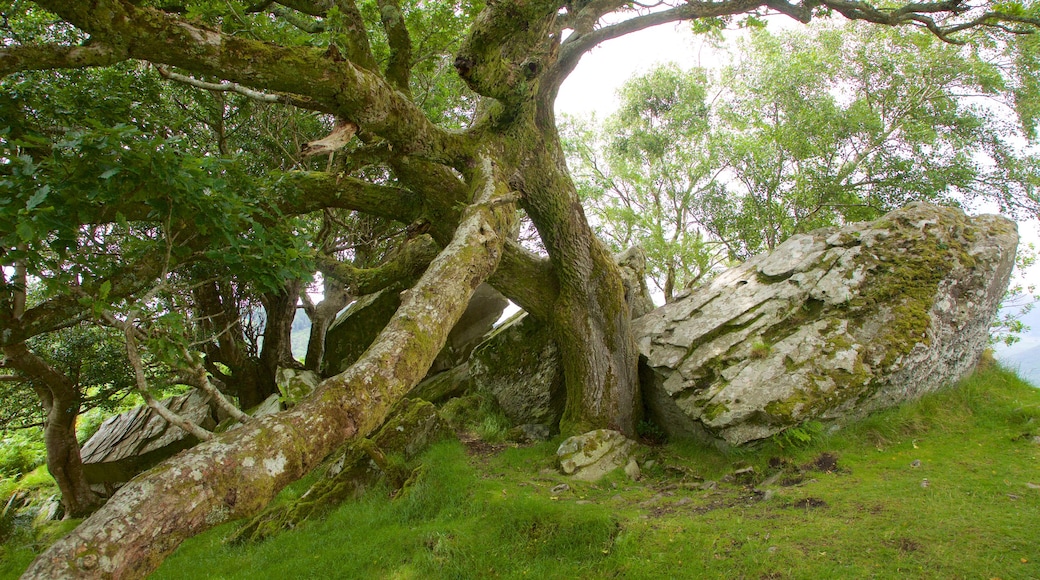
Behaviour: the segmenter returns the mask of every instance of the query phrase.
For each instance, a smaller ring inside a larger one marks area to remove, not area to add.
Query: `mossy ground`
[[[183,544],[153,578],[671,578],[1040,578],[1040,444],[1040,391],[995,367],[956,387],[832,433],[816,429],[809,441],[788,437],[739,452],[725,453],[679,442],[643,450],[643,478],[635,483],[619,472],[596,484],[569,481],[552,468],[557,441],[527,447],[451,442],[435,446],[425,457],[426,475],[394,500],[379,488],[315,521],[256,545],[232,546],[221,541],[238,525],[233,522]]]

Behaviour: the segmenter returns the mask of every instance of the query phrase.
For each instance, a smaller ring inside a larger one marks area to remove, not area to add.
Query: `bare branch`
[[[155,68],[163,78],[205,90],[219,92],[232,92],[260,102],[285,104],[307,109],[329,113],[333,111],[330,107],[325,107],[309,98],[283,93],[272,94],[254,90],[233,82],[223,82],[217,83],[204,81],[174,72],[162,66],[156,66]]]

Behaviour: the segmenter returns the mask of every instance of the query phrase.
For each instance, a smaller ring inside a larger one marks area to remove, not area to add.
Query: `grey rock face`
[[[545,425],[555,430],[563,411],[565,396],[562,370],[556,345],[551,339],[547,329],[525,313],[520,313],[504,323],[472,352],[469,362],[470,376],[474,387],[492,395],[508,418],[516,425],[531,424]]]
[[[648,412],[670,434],[738,444],[765,438],[806,421],[852,418],[917,397],[963,377],[973,369],[987,343],[989,325],[1009,281],[1018,239],[1014,222],[998,216],[968,217],[958,210],[915,203],[878,220],[794,236],[770,254],[760,256],[719,276],[710,284],[637,320],[633,325],[646,366],[642,369]]]
[[[85,476],[90,483],[118,483],[127,481],[137,474],[182,450],[199,443],[197,438],[172,425],[147,406],[142,406],[106,420],[99,429],[81,448]],[[167,399],[161,402],[173,412],[205,429],[213,429],[217,424],[216,410],[208,394],[194,390],[186,394]]]

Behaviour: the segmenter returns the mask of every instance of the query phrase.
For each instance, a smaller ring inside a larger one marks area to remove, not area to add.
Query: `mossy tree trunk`
[[[31,351],[23,344],[4,347],[4,354],[9,366],[28,378],[44,406],[46,414],[44,433],[48,469],[61,491],[63,508],[67,517],[84,517],[96,509],[101,500],[91,489],[84,474],[79,444],[76,435],[76,422],[81,404],[81,394],[73,381]]]

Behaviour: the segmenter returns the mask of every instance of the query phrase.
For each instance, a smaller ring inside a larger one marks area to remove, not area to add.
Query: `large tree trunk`
[[[524,206],[535,225],[548,251],[560,287],[550,327],[561,353],[567,396],[561,427],[563,433],[578,433],[607,426],[633,437],[642,411],[637,369],[638,351],[630,329],[630,313],[619,268],[610,252],[591,230],[566,167],[549,104],[549,114],[541,114],[532,125],[536,129],[525,137],[538,145],[525,149],[531,153],[521,164]]]
[[[404,293],[402,307],[362,358],[343,373],[324,381],[306,401],[289,411],[268,416],[191,449],[128,483],[101,509],[34,561],[23,578],[137,578],[146,576],[186,538],[227,520],[252,515],[266,505],[281,488],[309,472],[329,453],[349,439],[367,435],[384,420],[391,407],[423,377],[444,344],[451,328],[463,313],[475,288],[494,271],[501,256],[504,236],[516,211],[512,203],[499,203],[499,185],[484,177],[476,179],[478,204],[470,206],[453,239],[414,287]],[[483,175],[491,174],[490,163],[485,161]]]
[[[90,488],[85,477],[75,427],[81,403],[80,392],[69,378],[32,352],[23,343],[5,347],[4,352],[9,365],[28,378],[44,406],[47,416],[44,429],[44,437],[47,454],[47,467],[62,493],[62,504],[67,517],[83,517],[94,511],[101,500]]]

